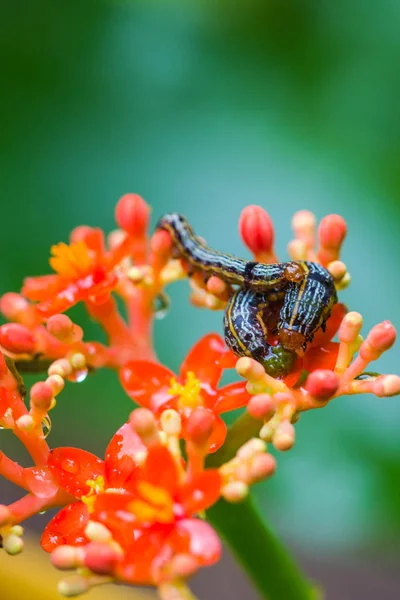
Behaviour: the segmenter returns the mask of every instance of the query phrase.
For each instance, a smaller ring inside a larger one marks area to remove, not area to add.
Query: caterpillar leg
[[[225,340],[229,348],[238,356],[248,356],[260,362],[271,376],[278,377],[285,375],[292,367],[296,358],[296,354],[289,350],[285,350],[281,345],[271,346],[267,340],[268,331],[262,314],[269,302],[269,293],[257,293],[248,289],[240,289],[232,295],[225,310],[224,323]]]

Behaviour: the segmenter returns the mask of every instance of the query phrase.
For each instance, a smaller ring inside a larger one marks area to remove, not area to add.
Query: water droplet
[[[68,378],[67,376],[68,381],[74,382],[77,383],[83,382],[86,378],[88,374],[88,369],[84,368],[73,372]]]
[[[61,461],[61,468],[65,471],[69,473],[75,474],[79,472],[79,464],[74,460],[70,458],[66,458]]]
[[[40,511],[39,514],[40,515],[45,515],[47,511],[48,510],[42,510],[44,511]]]
[[[0,430],[4,430],[6,428],[4,426],[0,425]]]
[[[165,292],[161,292],[154,300],[154,309],[156,318],[160,320],[164,318],[168,313],[171,304],[170,299]]]
[[[41,424],[44,437],[45,439],[50,434],[52,426],[51,420],[49,416],[47,414],[42,420]]]

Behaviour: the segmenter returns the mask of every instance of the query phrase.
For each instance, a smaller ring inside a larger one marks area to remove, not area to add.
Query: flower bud
[[[296,239],[304,243],[305,247],[309,249],[313,248],[314,244],[314,240],[316,224],[316,218],[314,214],[310,211],[306,210],[302,210],[295,213],[292,220],[292,226]]]
[[[178,436],[180,435],[182,426],[181,421],[181,417],[179,413],[175,410],[171,409],[166,409],[168,410],[163,411],[161,415],[160,420],[161,426],[163,430],[167,435]]]
[[[35,352],[36,342],[34,337],[30,330],[22,325],[15,323],[8,323],[0,326],[0,345],[11,353],[18,354],[24,353],[31,354]]]
[[[275,409],[273,399],[269,394],[261,393],[250,398],[249,402],[247,406],[247,410],[251,416],[257,419],[266,420],[272,417]]]
[[[70,341],[73,335],[74,324],[68,316],[64,314],[57,314],[52,316],[48,319],[46,324],[49,332],[60,341],[66,342]]]
[[[386,320],[381,323],[374,326],[369,333],[366,339],[362,344],[360,348],[359,353],[362,359],[369,362],[377,359],[384,352],[391,348],[396,339],[396,330],[390,321]]]
[[[69,579],[61,580],[58,584],[58,592],[62,595],[67,597],[71,597],[79,595],[84,593],[89,590],[89,584],[88,580],[84,577],[80,575],[76,575],[68,578]]]
[[[338,337],[341,343],[350,344],[355,342],[360,332],[362,327],[363,321],[361,314],[354,312],[350,312],[345,315],[339,328]]]
[[[388,397],[400,394],[400,377],[395,375],[381,375],[373,382],[372,391],[376,396],[381,397]]]
[[[237,503],[243,501],[247,497],[249,490],[247,484],[242,481],[233,481],[226,484],[222,489],[221,493],[224,498],[229,502],[233,503]]]
[[[212,433],[215,420],[213,413],[206,409],[198,407],[192,412],[188,420],[186,429],[187,437],[191,442],[197,446],[201,447],[207,443]]]
[[[325,369],[319,369],[309,374],[305,387],[308,393],[316,399],[322,401],[327,401],[335,394],[339,386],[339,380],[337,376],[333,371]]]
[[[58,359],[51,364],[48,370],[48,375],[50,376],[54,375],[58,375],[65,378],[72,374],[72,367],[70,363],[67,359]]]
[[[246,357],[242,357],[238,359],[236,365],[236,369],[239,375],[248,380],[253,381],[257,381],[263,378],[265,374],[265,370],[263,366],[258,362],[251,358]]]
[[[170,563],[170,567],[176,579],[186,579],[196,572],[199,566],[198,561],[195,557],[189,554],[181,553],[173,556]]]
[[[53,396],[57,396],[63,389],[65,384],[64,379],[59,375],[56,374],[52,375],[47,378],[45,383],[50,386],[52,390]]]
[[[108,574],[112,572],[119,559],[121,558],[121,554],[111,545],[103,542],[91,542],[86,547],[84,562],[85,566],[97,574]]]
[[[293,447],[295,440],[295,431],[294,427],[291,423],[287,421],[282,421],[278,426],[273,436],[273,444],[277,450],[283,451],[287,451]]]
[[[83,565],[83,561],[84,549],[68,545],[62,545],[55,548],[51,554],[51,561],[53,565],[57,568],[61,570],[67,570],[77,568]]]
[[[131,412],[129,421],[133,429],[139,436],[145,445],[148,447],[159,444],[160,440],[155,418],[153,414],[149,409],[143,408],[138,408]]]
[[[31,389],[30,396],[31,406],[36,408],[42,411],[47,412],[50,408],[53,398],[53,391],[50,385],[44,382],[38,382],[33,385]]]
[[[146,233],[149,224],[150,214],[150,207],[138,194],[125,194],[118,202],[115,211],[115,218],[118,226],[126,231],[131,235],[135,237],[143,237]]]
[[[323,218],[319,226],[318,232],[321,246],[325,248],[334,249],[334,250],[339,249],[345,238],[347,233],[347,228],[346,221],[340,215],[330,214]]]
[[[0,310],[3,314],[7,320],[11,321],[18,320],[19,315],[28,309],[30,303],[21,295],[16,293],[10,292],[3,295],[0,299]]]
[[[13,556],[20,553],[23,549],[23,545],[24,545],[23,541],[20,536],[14,534],[10,534],[3,538],[3,547],[6,553]]]
[[[249,473],[252,483],[255,483],[273,475],[276,469],[276,461],[274,457],[270,454],[266,453],[262,453],[254,457],[250,464],[250,469]]]
[[[94,521],[89,521],[85,529],[85,534],[87,538],[91,541],[102,542],[106,542],[111,540],[112,536],[111,532],[106,526],[101,523]]]
[[[273,252],[274,236],[274,229],[271,218],[265,210],[259,206],[255,205],[249,205],[242,210],[239,221],[239,232],[245,244],[255,256],[263,254],[269,255]]]

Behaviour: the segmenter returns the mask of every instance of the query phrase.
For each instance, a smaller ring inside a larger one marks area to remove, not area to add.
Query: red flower
[[[49,522],[44,531],[41,540],[41,544],[45,551],[51,552],[56,546],[63,544],[84,544],[89,542],[83,533],[89,519],[89,511],[97,494],[109,488],[116,488],[130,491],[138,467],[135,458],[136,453],[142,451],[144,447],[140,439],[127,422],[117,432],[111,440],[106,450],[104,461],[89,452],[80,449],[69,447],[57,448],[50,453],[47,465],[53,478],[59,487],[81,501],[72,504],[65,507]]]
[[[22,293],[28,299],[38,302],[36,307],[42,316],[47,318],[52,315],[63,312],[81,300],[96,303],[105,302],[118,280],[115,267],[124,257],[128,255],[132,245],[131,239],[127,236],[117,247],[107,251],[104,242],[104,233],[98,228],[82,227],[75,230],[72,242],[68,245],[64,243],[57,244],[51,248],[52,256],[49,261],[56,274],[26,278],[23,286]]]
[[[120,376],[123,387],[130,397],[142,406],[150,409],[158,417],[165,409],[172,408],[178,411],[183,418],[183,434],[185,438],[185,425],[189,416],[195,408],[203,407],[213,413],[215,421],[213,432],[210,439],[210,452],[216,451],[223,443],[226,435],[226,426],[221,417],[221,413],[246,406],[250,397],[246,390],[246,383],[242,381],[227,385],[221,388],[217,387],[224,368],[233,367],[237,359],[232,353],[228,351],[221,337],[216,334],[207,334],[191,350],[182,364],[178,377],[165,366],[147,361],[138,360],[129,362],[120,370]]]
[[[91,518],[101,522],[108,528],[124,550],[124,558],[118,562],[115,575],[121,579],[132,583],[151,584],[157,583],[168,577],[168,565],[173,557],[179,554],[189,555],[196,560],[196,567],[212,564],[218,560],[221,550],[221,544],[213,529],[206,523],[192,516],[206,509],[219,499],[222,479],[218,471],[213,469],[203,471],[188,480],[166,447],[156,446],[150,448],[144,466],[137,471],[136,481],[131,492],[126,494],[110,493],[98,495],[95,499]]]

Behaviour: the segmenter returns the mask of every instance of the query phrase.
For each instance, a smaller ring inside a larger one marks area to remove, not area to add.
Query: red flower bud
[[[113,547],[106,543],[98,542],[92,542],[86,545],[84,562],[85,566],[95,573],[102,574],[107,574],[112,572],[116,564],[120,558],[120,554]]]
[[[396,339],[396,330],[390,321],[387,320],[374,326],[369,333],[366,339],[361,346],[359,352],[361,358],[369,362],[378,358],[384,352],[391,348]]]
[[[30,303],[22,296],[16,293],[10,292],[3,295],[0,300],[0,310],[6,318],[11,321],[17,320],[19,314],[27,309]]]
[[[247,406],[247,410],[252,417],[259,419],[266,420],[272,416],[274,412],[274,405],[272,397],[269,394],[263,393],[251,397]]]
[[[38,410],[46,411],[49,409],[53,399],[53,392],[52,387],[48,384],[44,382],[37,382],[32,386],[30,394],[31,404],[34,407],[40,409]]]
[[[337,375],[332,371],[325,369],[320,369],[313,372],[308,376],[305,388],[309,394],[318,400],[325,401],[331,398],[337,390],[339,386],[339,381]]]
[[[271,218],[265,210],[259,206],[255,205],[249,205],[242,210],[239,221],[239,232],[245,244],[253,254],[258,255],[262,253],[268,254],[272,252],[274,241],[274,229]]]
[[[73,323],[67,315],[63,314],[57,314],[50,317],[47,321],[47,328],[50,333],[60,341],[67,341],[73,336],[74,327]]]
[[[339,248],[345,239],[347,232],[347,228],[346,221],[340,215],[330,214],[323,218],[319,226],[318,232],[321,246],[333,249]]]
[[[212,412],[203,408],[198,408],[193,411],[188,420],[187,427],[187,435],[188,439],[197,446],[202,446],[207,443],[212,433],[215,419]]]
[[[25,326],[15,323],[8,323],[0,326],[0,345],[10,352],[17,354],[26,353],[31,354],[35,351],[36,343],[33,334]]]
[[[150,214],[150,208],[146,202],[137,194],[126,194],[121,197],[117,204],[115,212],[115,218],[118,225],[121,229],[123,229],[133,236],[138,237],[143,237],[146,233],[149,222]]]

